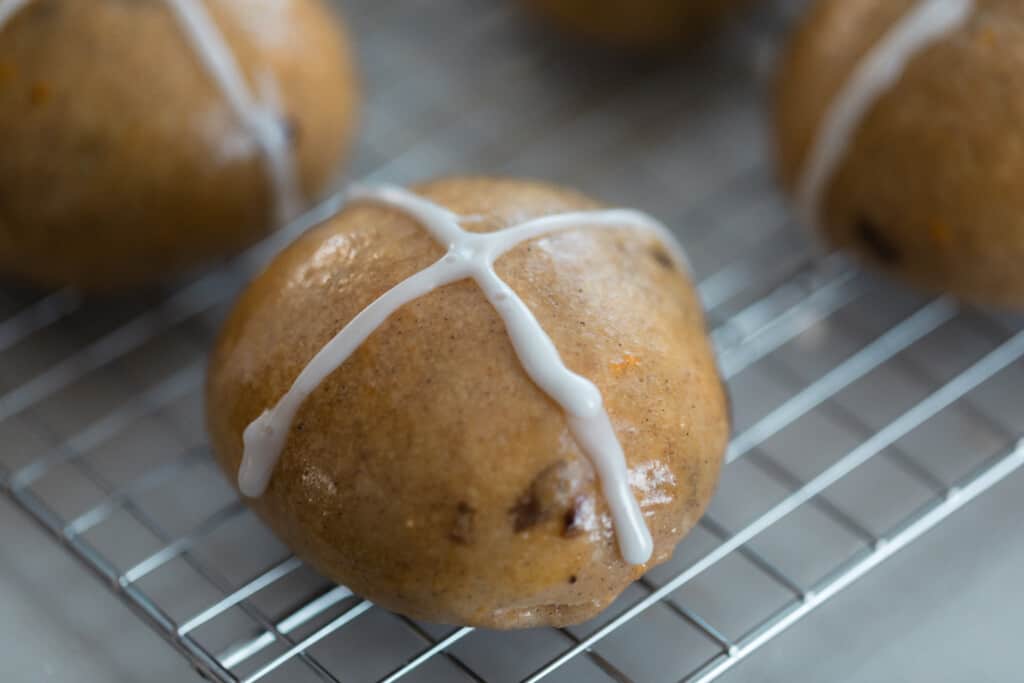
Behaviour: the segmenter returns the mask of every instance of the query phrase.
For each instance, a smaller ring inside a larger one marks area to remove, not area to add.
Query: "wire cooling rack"
[[[348,6],[369,88],[363,140],[354,175],[398,182],[449,172],[487,172],[538,176],[580,187],[615,204],[642,207],[672,224],[689,247],[734,405],[736,427],[719,493],[708,514],[669,563],[636,582],[602,617],[577,627],[500,634],[419,623],[381,610],[319,577],[288,553],[239,502],[207,454],[201,414],[204,353],[235,292],[279,245],[336,208],[334,201],[224,269],[141,299],[95,302],[65,291],[43,295],[4,291],[0,305],[0,490],[39,522],[146,622],[212,680],[623,681],[711,681],[1024,465],[1024,416],[1016,393],[1024,383],[1024,323],[966,309],[945,298],[925,299],[858,271],[838,256],[819,256],[793,223],[771,178],[763,119],[765,70],[791,11],[763,4],[747,22],[682,63],[634,63],[581,52],[531,25],[511,2],[367,0]]]

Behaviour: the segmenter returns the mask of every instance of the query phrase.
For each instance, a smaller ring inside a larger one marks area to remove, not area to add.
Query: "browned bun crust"
[[[165,1],[125,2],[118,0],[35,0],[14,15],[0,33],[0,274],[44,286],[70,285],[101,290],[153,282],[183,269],[232,254],[266,234],[275,225],[274,196],[264,158],[202,64]],[[321,193],[348,149],[354,126],[357,91],[347,37],[321,0],[290,0],[275,35],[266,36],[248,23],[257,20],[246,0],[212,0],[205,3],[257,95],[265,74],[272,74],[279,90],[277,99],[292,133],[294,162],[307,200]]]
[[[901,80],[878,101],[865,118],[824,194],[820,229],[830,243],[852,251],[867,262],[931,291],[948,291],[974,304],[1023,309],[1024,301],[1024,199],[1020,181],[1024,176],[1024,4],[1011,0],[979,0],[967,24],[918,54],[909,64]],[[826,110],[862,58],[915,3],[911,0],[824,0],[818,3],[794,38],[782,66],[778,90],[776,125],[782,177],[793,189]]]
[[[679,541],[700,518],[715,488],[728,433],[726,403],[694,289],[653,235],[626,227],[612,230],[572,229],[521,245],[497,261],[497,271],[531,308],[569,367],[599,386],[633,473],[635,490],[655,539],[654,558],[644,567],[623,562],[593,469],[569,433],[563,412],[525,375],[500,318],[472,280],[449,285],[401,308],[308,398],[300,410],[266,494],[249,502],[286,543],[323,573],[384,607],[424,620],[500,628],[571,624],[593,617],[645,570],[668,559]],[[400,212],[375,205],[355,205],[297,240],[248,288],[228,320],[211,359],[208,389],[208,423],[215,451],[228,477],[235,480],[241,459],[243,428],[279,399],[315,353],[373,299],[444,254],[418,223]],[[537,216],[598,206],[580,194],[534,181],[453,177],[425,184],[415,191],[461,215],[481,217],[464,225],[469,230],[493,231]]]

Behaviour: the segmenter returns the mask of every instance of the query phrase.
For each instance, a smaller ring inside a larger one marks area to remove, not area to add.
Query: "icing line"
[[[521,365],[533,382],[564,409],[571,433],[597,470],[603,492],[611,511],[621,555],[630,564],[646,564],[653,552],[653,540],[631,488],[625,455],[605,409],[600,391],[592,382],[566,368],[554,344],[525,303],[494,271],[494,261],[517,245],[546,234],[569,229],[630,227],[654,232],[669,250],[678,267],[687,268],[685,252],[666,227],[643,213],[627,210],[606,210],[571,212],[534,219],[513,227],[490,233],[471,233],[459,226],[459,216],[432,202],[399,187],[389,186],[374,189],[356,188],[348,194],[351,200],[378,204],[399,210],[418,221],[448,251],[441,259],[387,291],[352,319],[317,353],[275,405],[249,424],[243,434],[243,457],[237,481],[243,495],[255,497],[263,494],[285,445],[294,418],[305,399],[361,345],[392,313],[407,303],[451,282],[474,279],[503,321]]]
[[[278,224],[283,225],[300,214],[302,203],[287,134],[278,116],[276,84],[267,70],[259,75],[259,83],[263,97],[262,103],[257,102],[250,91],[240,68],[220,31],[201,0],[165,0],[204,67],[218,86],[228,104],[253,136],[262,150],[275,196],[275,208]]]
[[[910,61],[919,53],[965,24],[973,10],[974,0],[921,0],[918,5],[901,18],[865,56],[830,105],[818,129],[797,187],[796,201],[800,219],[808,226],[815,226],[819,222],[823,195],[865,117],[878,100],[899,81]]]

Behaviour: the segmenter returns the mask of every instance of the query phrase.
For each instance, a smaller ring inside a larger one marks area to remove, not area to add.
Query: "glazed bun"
[[[1024,301],[1024,193],[1020,192],[1024,161],[1024,2],[1003,0],[821,0],[796,34],[782,67],[778,92],[777,129],[782,176],[796,197],[804,218],[832,245],[849,250],[868,263],[931,291],[952,293],[974,304],[1023,309]]]
[[[44,286],[71,285],[99,291],[153,282],[177,272],[238,251],[294,215],[323,190],[345,156],[353,130],[357,94],[349,46],[342,29],[320,0],[255,1],[251,0],[158,0],[147,2],[60,0],[31,0],[23,6],[1,4],[0,37],[0,275]]]
[[[607,210],[576,192],[533,181],[452,177],[415,187],[357,191],[344,211],[292,244],[244,293],[224,327],[211,360],[207,396],[208,425],[219,463],[270,527],[301,556],[326,575],[386,608],[423,620],[499,628],[571,624],[595,616],[638,576],[671,556],[675,546],[700,518],[716,485],[728,432],[726,400],[705,331],[703,315],[680,252],[654,221],[636,212]],[[480,260],[495,259],[492,272]]]
[[[525,0],[527,6],[569,32],[599,43],[615,47],[644,50],[669,48],[677,46],[717,22],[744,0]]]

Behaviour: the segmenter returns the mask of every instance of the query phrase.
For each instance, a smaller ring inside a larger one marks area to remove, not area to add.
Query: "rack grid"
[[[211,680],[714,681],[832,597],[1024,466],[1024,417],[1014,394],[1024,383],[1024,321],[962,308],[947,298],[926,299],[856,269],[841,256],[821,254],[794,225],[772,180],[763,119],[766,66],[800,2],[767,4],[687,60],[653,63],[618,60],[557,41],[507,3],[361,0],[345,8],[359,42],[369,91],[355,177],[400,182],[449,172],[482,172],[545,177],[658,215],[675,228],[691,253],[722,369],[734,397],[735,429],[720,490],[705,518],[668,563],[637,582],[601,617],[580,626],[503,634],[419,623],[384,611],[319,577],[275,540],[240,503],[207,454],[201,414],[204,355],[236,291],[282,244],[339,208],[336,197],[232,263],[165,291],[114,301],[84,300],[68,290],[47,294],[5,291],[0,304],[0,490],[48,530],[116,595]]]

